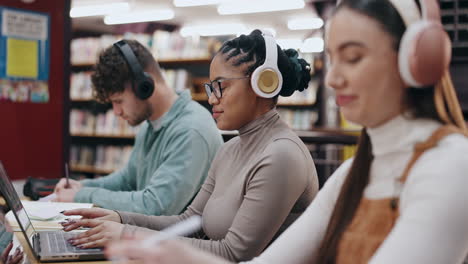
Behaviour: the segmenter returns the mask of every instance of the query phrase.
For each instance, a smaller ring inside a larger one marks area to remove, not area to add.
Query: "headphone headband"
[[[436,1],[421,0],[422,7],[423,13],[423,17],[427,19],[428,20],[434,21],[438,23],[440,23],[440,9]]]
[[[143,73],[144,72],[137,59],[129,44],[128,44],[126,40],[121,40],[113,44],[118,49],[125,59],[125,60],[131,71],[134,78],[137,82],[140,80],[144,79],[145,77]]]
[[[281,89],[283,80],[281,73],[278,67],[278,54],[276,42],[274,38],[272,33],[266,30],[262,30],[262,35],[264,39],[265,45],[265,60],[263,64],[256,68],[252,74],[251,81],[251,85],[255,93],[259,96],[265,98],[272,98],[278,95]]]
[[[262,33],[263,38],[264,38],[266,50],[266,54],[264,64],[267,65],[272,65],[277,64],[277,56],[278,58],[276,43],[272,34],[272,33],[266,30],[263,30]]]
[[[421,15],[417,6],[415,0],[389,0],[389,1],[401,16],[406,26],[407,27],[416,22],[420,20],[421,20]],[[424,7],[424,3],[422,6]],[[425,8],[422,9],[425,10]]]
[[[154,90],[154,82],[150,75],[144,71],[139,62],[135,54],[126,40],[121,40],[113,44],[121,54],[129,67],[133,77],[132,88],[134,92],[137,97],[143,100],[149,98],[152,94]]]

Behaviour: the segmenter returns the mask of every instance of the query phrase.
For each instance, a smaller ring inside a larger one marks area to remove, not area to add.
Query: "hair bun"
[[[293,94],[295,90],[302,91],[307,88],[311,78],[310,73],[310,64],[305,61],[304,59],[300,59],[297,51],[293,49],[286,49],[288,50],[283,50],[288,59],[290,63],[290,69],[289,74],[294,76],[290,81],[286,87],[284,84],[280,93],[281,96],[289,96]]]

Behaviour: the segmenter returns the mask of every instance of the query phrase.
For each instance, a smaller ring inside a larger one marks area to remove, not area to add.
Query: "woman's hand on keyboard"
[[[22,251],[18,246],[13,253],[14,254],[10,254],[10,250],[11,251],[13,247],[13,243],[11,242],[10,242],[1,255],[1,262],[5,264],[17,264],[22,263],[23,257],[24,257],[24,253]]]
[[[69,226],[64,228],[64,231],[69,231],[74,229],[78,226],[92,228],[87,231],[81,233],[69,240],[71,244],[79,248],[97,248],[106,246],[110,241],[116,240],[120,239],[124,226],[123,224],[118,223],[110,221],[91,219],[82,219],[78,220],[71,220],[68,222],[74,222]]]
[[[78,215],[82,216],[82,219],[89,219],[106,220],[121,223],[121,219],[119,214],[115,211],[106,209],[98,208],[84,208],[80,209],[76,209],[63,211],[62,214],[67,216]]]

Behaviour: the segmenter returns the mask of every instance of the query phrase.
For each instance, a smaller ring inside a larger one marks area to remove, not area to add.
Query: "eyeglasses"
[[[220,99],[222,96],[222,91],[227,87],[223,88],[222,87],[222,82],[230,80],[238,80],[243,79],[250,78],[250,76],[243,76],[245,77],[229,78],[225,78],[212,81],[209,83],[205,83],[204,85],[207,96],[210,97],[213,92],[217,99]]]

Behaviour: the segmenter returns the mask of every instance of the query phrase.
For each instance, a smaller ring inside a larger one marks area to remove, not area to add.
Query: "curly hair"
[[[253,30],[249,35],[242,35],[224,43],[220,49],[219,52],[227,55],[226,60],[231,62],[233,66],[239,66],[244,64],[248,65],[245,75],[249,75],[257,68],[264,63],[266,55],[265,41],[260,30]],[[297,51],[293,49],[283,50],[277,45],[278,55],[278,67],[283,77],[283,83],[279,95],[284,96],[290,96],[297,90],[302,91],[308,87],[308,84],[311,78],[310,73],[310,64],[303,59],[299,59]]]
[[[131,82],[133,88],[133,76],[131,71],[128,66],[127,62],[119,50],[112,45],[101,52],[99,56],[97,64],[94,67],[94,71],[91,76],[91,79],[93,87],[93,94],[96,99],[101,102],[109,102],[109,97],[116,93],[122,93],[125,89],[125,85],[127,82]],[[153,57],[150,51],[137,41],[133,40],[128,40],[126,41],[134,53],[142,68],[146,70],[151,70],[155,69],[158,74],[159,72],[159,66]]]

